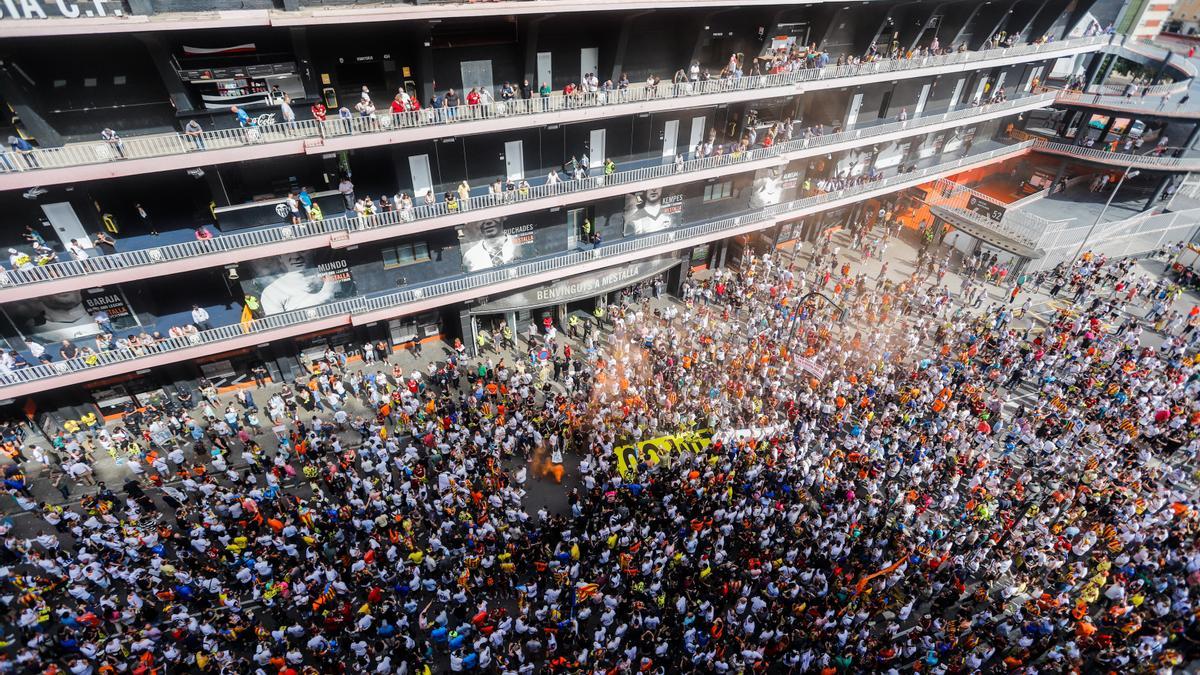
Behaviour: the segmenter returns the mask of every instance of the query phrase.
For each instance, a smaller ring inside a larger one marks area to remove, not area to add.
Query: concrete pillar
[[[696,27],[697,35],[687,63],[689,67],[692,62],[700,62],[703,48],[711,42],[711,26],[714,25],[713,19],[724,11],[712,11],[706,13],[700,17]],[[710,67],[717,64],[710,64],[700,63],[702,69],[706,67]],[[718,73],[713,73],[714,77]]]
[[[171,65],[173,61],[169,51],[158,34],[152,33],[137,33],[134,37],[145,46],[150,60],[156,69],[177,112],[182,113],[188,113],[196,110],[185,84],[181,80],[175,70]]]
[[[1170,63],[1173,54],[1174,53],[1168,50],[1166,58],[1161,62],[1152,81],[1152,85],[1156,85],[1161,83],[1162,77]]]
[[[983,8],[987,6],[987,3],[981,2],[977,3],[960,27],[951,40],[943,43],[943,48],[948,48],[953,45],[957,45],[961,39],[963,33]]]
[[[1143,211],[1151,209],[1158,201],[1162,196],[1167,187],[1171,184],[1172,179],[1172,175],[1167,174],[1160,180],[1155,190],[1146,203],[1143,209]]]
[[[1200,120],[1193,127],[1185,142],[1181,147],[1185,151],[1194,149],[1194,145],[1200,136]]]
[[[428,106],[434,94],[436,83],[434,77],[434,64],[431,34],[427,30],[422,37],[422,45],[418,48],[417,67],[421,86],[422,106]]]
[[[523,26],[522,35],[522,42],[525,46],[524,61],[524,79],[530,82],[531,87],[535,93],[540,85],[537,76],[537,65],[538,39],[540,31],[540,25],[547,17],[542,16],[527,19]]]
[[[613,66],[611,79],[615,83],[619,80],[620,76],[624,69],[624,58],[627,51],[633,24],[636,19],[652,12],[652,11],[647,11],[631,13],[623,18],[621,25],[615,44],[613,58]],[[669,77],[664,80],[669,82]]]
[[[1066,170],[1068,165],[1068,161],[1064,159],[1057,170],[1054,178],[1051,183],[1050,190],[1050,194],[1054,194],[1055,188],[1058,184],[1065,176]]]
[[[204,178],[209,188],[212,200],[217,207],[230,206],[231,202],[221,176],[219,172],[221,167],[218,165],[203,167],[204,173]]]
[[[977,49],[985,43],[991,40],[1000,30],[1008,19],[1010,13],[1015,9],[1020,0],[1015,0],[1010,5],[1008,10],[1000,15],[996,23],[988,33],[979,42],[975,48]]]
[[[321,98],[321,94],[319,82],[314,72],[314,66],[309,43],[308,27],[304,26],[296,26],[289,29],[293,52],[298,65],[298,72],[305,90],[311,98]]]
[[[923,22],[922,27],[918,32],[910,44],[905,48],[908,50],[915,50],[918,46],[923,38],[932,26],[934,19],[943,8],[947,5],[943,3],[933,7],[930,11],[929,17]]]
[[[1116,117],[1110,116],[1104,126],[1099,137],[1099,142],[1102,144],[1106,143],[1110,132],[1115,123]]]
[[[61,146],[63,142],[62,136],[34,109],[35,103],[33,97],[25,88],[21,79],[13,73],[9,65],[3,63],[0,67],[0,94],[11,108],[13,113],[19,117],[26,130],[36,139],[38,144],[43,147]]]

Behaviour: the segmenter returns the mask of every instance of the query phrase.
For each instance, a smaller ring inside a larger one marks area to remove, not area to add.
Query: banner
[[[503,266],[525,257],[533,257],[564,251],[567,243],[566,226],[558,214],[527,213],[512,217],[502,216],[464,223],[460,228],[460,240],[459,245],[464,271],[474,272]]]
[[[705,429],[696,432],[666,436],[639,442],[634,445],[627,445],[614,448],[620,474],[626,479],[636,476],[638,464],[643,461],[655,465],[668,458],[672,452],[683,451],[698,452],[712,443],[712,431]]]
[[[759,209],[781,203],[784,178],[784,165],[757,170],[754,175],[749,203],[750,209]]]
[[[323,250],[311,250],[254,260],[246,264],[251,273],[242,275],[241,284],[244,294],[258,296],[264,315],[271,315],[319,305],[353,296],[356,290],[348,262],[341,251]]]
[[[677,191],[667,193],[661,188],[651,188],[644,191],[628,194],[625,198],[623,235],[628,236],[645,234],[675,228],[681,221],[685,195]]]
[[[16,301],[5,305],[5,310],[20,336],[33,338],[40,342],[58,341],[64,339],[76,340],[98,334],[101,330],[94,317],[102,311],[106,312],[114,329],[118,330],[138,326],[138,320],[120,290],[115,287],[96,288],[43,295],[32,299]],[[18,340],[13,347],[22,350],[27,347]]]

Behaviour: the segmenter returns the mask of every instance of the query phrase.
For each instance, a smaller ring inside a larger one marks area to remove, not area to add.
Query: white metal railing
[[[991,116],[1010,110],[1053,100],[1054,93],[1044,93],[991,104],[837,133],[798,139],[740,153],[687,160],[681,165],[671,163],[617,172],[610,175],[531,186],[528,190],[500,195],[481,195],[458,201],[453,208],[445,202],[415,206],[411,210],[386,212],[364,217],[337,216],[320,221],[222,235],[209,239],[53,263],[0,273],[0,286],[27,285],[155,264],[238,250],[252,250],[263,246],[310,237],[327,237],[334,233],[376,230],[444,216],[471,214],[480,209],[586,192],[604,187],[641,183],[648,180],[687,175],[714,168],[731,167],[773,158],[787,161],[842,143],[861,140],[865,142],[899,132],[919,133],[924,129],[955,121]]]
[[[1139,94],[1129,97],[1121,95],[1105,95],[1098,93],[1085,93],[1076,91],[1060,90],[1056,100],[1060,103],[1070,103],[1128,109],[1132,111],[1143,111],[1149,114],[1161,114],[1200,115],[1189,106],[1189,110],[1179,110],[1179,101],[1173,102],[1169,100],[1164,102],[1157,96],[1143,99]]]
[[[1124,49],[1138,54],[1146,58],[1158,61],[1162,61],[1172,54],[1171,50],[1157,46],[1145,40],[1124,38],[1122,42],[1113,42],[1106,46],[1106,50],[1118,52]],[[1195,78],[1200,72],[1196,65],[1185,58],[1172,58],[1170,64],[1174,67],[1183,72],[1190,78]]]
[[[260,144],[379,133],[399,129],[443,126],[472,121],[526,116],[552,112],[744,91],[760,91],[823,80],[909,71],[920,69],[1069,50],[1108,43],[1111,36],[1099,35],[1068,40],[973,52],[961,52],[903,60],[883,60],[859,64],[799,70],[794,72],[676,84],[661,82],[653,86],[641,83],[622,89],[565,96],[559,93],[543,98],[521,99],[468,106],[381,114],[344,119],[310,120],[253,127],[204,132],[194,135],[177,133],[123,138],[119,143],[93,142],[54,148],[37,148],[26,152],[8,151],[0,153],[0,174],[110,162],[124,159],[157,157]]]
[[[797,217],[845,199],[877,191],[917,184],[924,178],[969,165],[1026,152],[1033,144],[1025,142],[883,179],[775,205],[751,213],[635,238],[630,238],[589,250],[574,251],[551,257],[429,284],[375,297],[359,297],[202,331],[190,336],[169,338],[152,346],[135,349],[114,349],[86,357],[30,366],[0,376],[0,384],[7,386],[51,379],[68,373],[84,371],[93,368],[133,362],[153,355],[231,340],[336,317],[348,321],[351,316],[373,311],[392,310],[402,313],[405,305],[474,289],[484,288],[503,282],[612,258],[621,255],[671,245],[680,248],[690,245],[697,239],[784,217]]]
[[[1019,210],[1013,209],[1011,204],[1004,204],[982,193],[944,178],[938,180],[928,195],[926,201],[932,205],[952,210],[987,228],[999,233],[1031,248],[1038,248],[1045,233],[1058,227],[1060,221],[1053,221]],[[972,198],[1004,208],[1004,214],[1001,220],[997,221],[976,212],[968,206]]]
[[[1139,255],[1157,250],[1163,245],[1175,240],[1190,240],[1200,222],[1200,208],[1167,213],[1143,213],[1129,218],[1104,223],[1088,236],[1090,222],[1072,227],[1064,225],[1045,235],[1042,248],[1046,254],[1034,263],[1033,270],[1049,268],[1073,256],[1087,236],[1086,249],[1112,257]]]
[[[1135,168],[1158,169],[1200,170],[1200,157],[1171,157],[1112,152],[1080,146],[1048,141],[1038,138],[1035,142],[1035,150],[1045,152],[1125,166],[1130,166]]]
[[[1128,85],[1133,84],[1131,97],[1140,97],[1144,89],[1147,97],[1156,96],[1161,96],[1166,93],[1176,94],[1188,90],[1190,86],[1190,80],[1182,80],[1165,84],[1147,86],[1135,83],[1119,84],[1092,84],[1087,87],[1086,94],[1096,94],[1107,97],[1114,96],[1124,97]]]

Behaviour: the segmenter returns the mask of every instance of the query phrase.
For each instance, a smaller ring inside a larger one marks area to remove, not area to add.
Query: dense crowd
[[[260,405],[248,388],[226,403],[212,386],[129,416],[111,432],[98,420],[59,433],[49,449],[26,437],[5,469],[6,488],[30,514],[4,524],[0,585],[6,630],[0,672],[45,673],[590,672],[1170,672],[1196,654],[1199,508],[1192,483],[1200,425],[1197,313],[1180,322],[1170,307],[1176,288],[1139,274],[1133,263],[1093,256],[1035,277],[1008,278],[1009,298],[980,308],[988,259],[970,261],[959,289],[947,285],[948,258],[927,245],[909,278],[871,277],[827,237],[792,265],[766,257],[683,284],[683,303],[662,308],[647,298],[608,308],[574,351],[553,324],[536,324],[520,337],[524,351],[468,357],[460,345],[424,370],[408,372],[371,347],[360,371],[332,352]],[[94,484],[89,462],[104,450],[128,471],[125,485],[87,488],[80,502],[36,501],[25,473],[34,463],[69,495],[74,483]],[[1036,325],[1014,302],[1040,285],[1063,299],[1063,311]],[[856,241],[875,241],[895,226],[887,210],[856,227]],[[625,447],[666,435],[686,440],[654,455]]]

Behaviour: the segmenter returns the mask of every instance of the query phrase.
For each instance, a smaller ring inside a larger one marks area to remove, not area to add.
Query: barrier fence
[[[624,89],[583,93],[567,96],[557,93],[550,96],[444,108],[381,114],[343,119],[311,120],[223,130],[127,137],[113,142],[80,143],[67,146],[0,153],[0,174],[85,165],[130,159],[147,158],[315,138],[332,138],[379,133],[393,130],[448,125],[479,120],[519,117],[560,111],[674,99],[730,92],[764,90],[823,80],[890,73],[1066,50],[1109,43],[1111,36],[1099,35],[1060,41],[973,52],[961,52],[910,59],[876,61],[853,65],[833,65],[784,73],[682,83],[638,83]]]
[[[0,285],[26,285],[138,267],[239,250],[250,250],[283,242],[342,233],[382,229],[440,217],[470,214],[478,210],[514,203],[584,193],[604,187],[639,184],[648,180],[682,176],[716,168],[733,167],[771,159],[787,161],[810,150],[817,150],[852,141],[867,140],[905,131],[916,132],[942,124],[988,116],[1054,99],[1051,92],[1002,102],[832,134],[802,138],[744,152],[687,160],[680,165],[669,163],[576,180],[532,186],[526,191],[501,195],[481,195],[458,201],[454,207],[444,202],[414,206],[411,210],[386,212],[364,217],[344,216],[224,235],[209,239],[59,262],[0,273]]]
[[[0,376],[0,384],[7,386],[45,380],[98,367],[129,363],[158,354],[225,342],[250,335],[268,334],[275,330],[300,326],[326,319],[348,321],[352,316],[384,310],[403,313],[404,306],[420,301],[493,286],[499,283],[598,262],[603,263],[619,256],[669,245],[679,249],[708,237],[785,217],[797,217],[848,198],[919,183],[925,178],[961,167],[1026,152],[1033,144],[1021,143],[962,158],[923,169],[775,205],[751,213],[620,241],[588,250],[578,250],[555,256],[372,297],[358,297],[198,332],[189,336],[168,338],[151,346],[135,349],[113,349],[86,357],[29,366]]]

